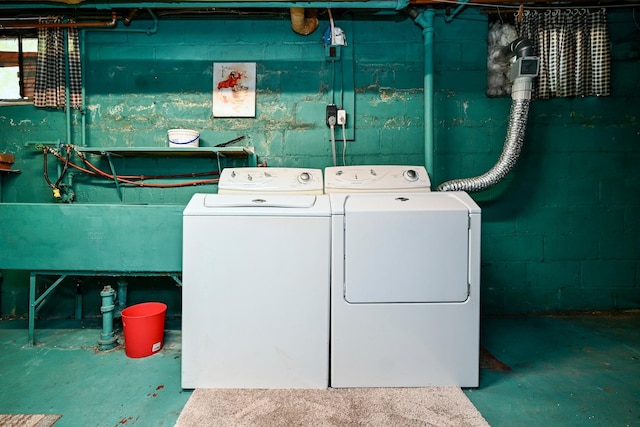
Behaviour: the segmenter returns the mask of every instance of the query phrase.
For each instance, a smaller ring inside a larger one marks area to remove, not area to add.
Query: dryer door
[[[344,283],[345,299],[351,303],[376,303],[461,302],[466,300],[468,295],[469,235],[469,209],[457,199],[445,193],[425,194],[366,194],[349,196],[345,201],[345,236]]]

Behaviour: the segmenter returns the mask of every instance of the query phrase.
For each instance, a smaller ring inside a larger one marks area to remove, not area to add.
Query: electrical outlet
[[[326,108],[326,120],[327,126],[335,126],[337,123],[337,112],[338,110],[336,105],[334,104],[328,104]]]
[[[337,112],[337,124],[340,125],[346,125],[346,118],[347,120],[346,110],[342,109],[338,109]]]

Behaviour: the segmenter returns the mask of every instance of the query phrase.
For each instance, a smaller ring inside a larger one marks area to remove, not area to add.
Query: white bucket
[[[169,142],[169,146],[174,148],[178,148],[199,147],[199,132],[193,130],[185,129],[172,129],[167,131],[167,134]]]

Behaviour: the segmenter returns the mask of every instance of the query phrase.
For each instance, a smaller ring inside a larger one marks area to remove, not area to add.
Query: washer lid
[[[468,296],[469,272],[469,211],[467,205],[453,197],[433,197],[435,193],[423,194],[360,194],[347,196],[344,206],[344,285],[345,299],[351,303],[377,303],[464,302]]]
[[[210,194],[198,193],[193,196],[184,211],[184,216],[307,216],[330,216],[330,211],[328,197],[324,195],[305,195],[269,194]]]
[[[294,197],[278,194],[241,194],[213,195],[214,194],[205,196],[204,202],[204,206],[208,208],[253,208],[257,207],[261,208],[268,207],[287,208],[308,209],[314,206],[317,199],[316,195],[298,195]]]

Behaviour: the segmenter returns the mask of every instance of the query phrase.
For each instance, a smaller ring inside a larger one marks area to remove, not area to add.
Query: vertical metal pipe
[[[114,312],[115,306],[114,302],[116,293],[112,286],[106,285],[103,289],[100,294],[102,301],[101,311],[103,316],[103,327],[101,336],[98,342],[98,349],[101,351],[109,350],[117,346],[117,340],[113,328]]]
[[[128,282],[122,278],[118,280],[117,303],[117,310],[114,317],[121,317],[122,309],[123,311],[126,307],[127,294]]]
[[[425,166],[432,180],[435,180],[434,157],[435,146],[434,141],[434,93],[435,89],[434,84],[434,22],[435,12],[432,8],[425,12],[428,25],[423,29],[424,41],[425,68],[424,75],[424,103],[425,115],[424,119],[425,135]]]
[[[81,283],[79,279],[76,282],[76,308],[75,317],[77,321],[82,320],[82,316],[83,294],[83,288]]]
[[[36,274],[31,271],[30,277],[29,301],[30,301],[28,309],[29,309],[28,320],[28,342],[30,346],[34,346],[35,317],[36,297]]]
[[[419,12],[414,9],[409,11],[410,16],[414,19],[415,23],[422,27],[423,31],[424,45],[424,118],[425,146],[425,167],[431,178],[431,182],[435,182],[434,175],[435,172],[434,167],[434,24],[435,12],[432,8]]]

